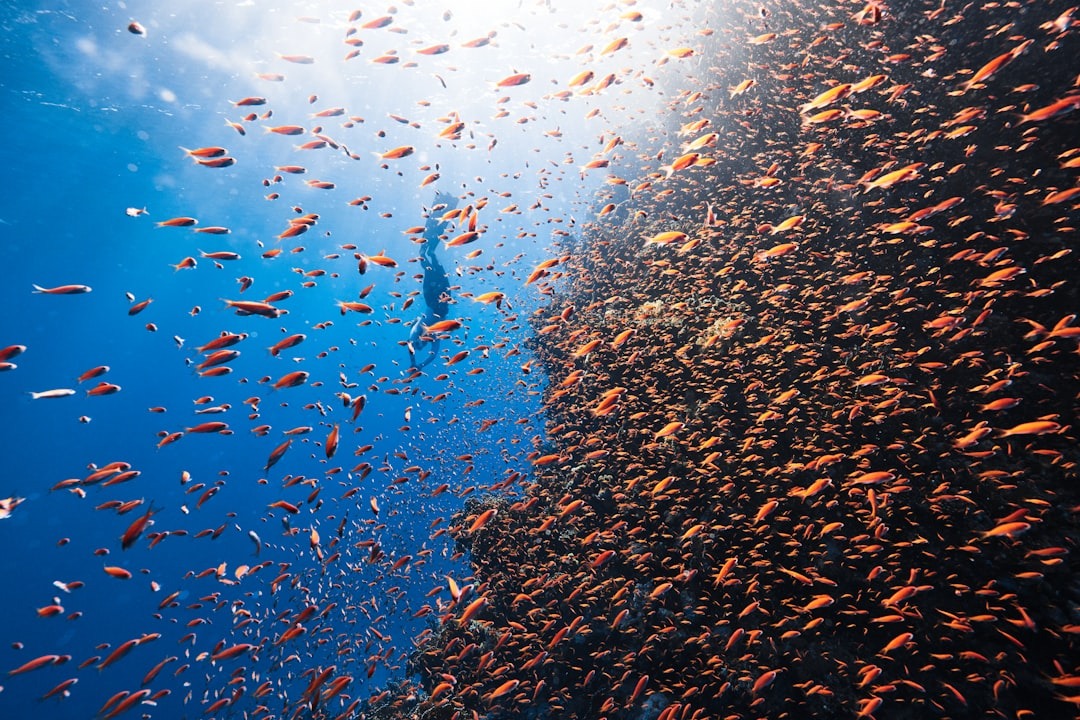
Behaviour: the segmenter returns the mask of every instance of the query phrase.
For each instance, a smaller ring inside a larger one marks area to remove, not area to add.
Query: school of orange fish
[[[230,619],[209,641],[192,632],[148,674],[103,702],[101,718],[152,713],[158,673],[210,666],[205,689],[189,698],[202,716],[350,718],[756,718],[1075,717],[1080,715],[1080,597],[1075,544],[1080,536],[1076,417],[1080,387],[1080,306],[1072,254],[1080,203],[1080,71],[1076,8],[1060,2],[734,2],[677,9],[691,27],[650,66],[601,76],[586,66],[551,94],[527,96],[535,112],[634,83],[637,91],[661,94],[661,115],[603,131],[591,159],[549,180],[570,194],[577,179],[605,172],[604,190],[587,198],[590,220],[557,228],[555,252],[524,277],[491,274],[495,289],[464,296],[514,324],[513,306],[544,301],[529,317],[531,359],[519,366],[521,386],[542,389],[545,429],[526,459],[532,469],[457,487],[415,463],[393,478],[390,463],[324,469],[321,479],[287,474],[268,513],[304,524],[304,563],[230,560],[199,575],[220,587],[201,601]],[[381,584],[420,575],[439,538],[452,540],[469,573],[431,575],[426,603],[393,609],[430,622],[406,650],[384,632],[382,601],[354,599],[344,578],[364,563],[382,568]],[[388,483],[469,497],[447,524],[434,520],[431,535],[387,554],[378,535],[381,508],[359,481],[380,470]],[[465,317],[426,328],[450,342],[433,369],[375,381],[369,392],[411,393],[429,404],[445,399],[461,366],[479,376],[486,358],[520,352],[503,340],[464,347]],[[465,192],[458,207],[432,207],[404,232],[414,239],[437,223],[446,252],[470,244],[463,266],[494,244],[488,198]],[[346,378],[319,407],[322,460],[370,451],[358,427],[367,401]],[[628,0],[603,8],[582,65],[634,45],[634,25],[674,21]],[[266,297],[223,301],[241,320],[281,325],[273,357],[307,342],[282,290]],[[409,65],[405,51],[376,54],[360,38],[398,28],[394,15],[355,11],[347,20],[348,61]],[[104,507],[126,517],[117,549],[156,544],[187,531],[154,532],[156,508],[140,500],[111,500]],[[12,676],[67,663],[105,670],[161,635],[150,631],[82,660],[48,652],[10,670]],[[198,347],[198,375],[227,379],[248,334],[225,331]],[[138,485],[139,469],[117,460],[54,487],[88,497],[107,487]],[[391,256],[346,243],[324,258],[343,275],[399,266]],[[299,206],[262,258],[302,251],[297,243],[321,218]],[[301,424],[249,466],[276,478],[312,428]],[[323,129],[284,124],[269,133],[308,139],[296,147],[363,158]],[[185,151],[209,172],[224,172],[245,158],[241,143]],[[230,434],[239,423],[210,419],[159,434],[161,449],[197,434]],[[283,393],[324,380],[307,365],[260,381]],[[464,43],[424,42],[410,53],[434,56],[481,48],[498,37],[492,33]],[[93,397],[122,391],[99,365],[79,378]],[[232,104],[253,114],[230,125],[242,135],[272,100],[252,95]],[[225,236],[230,230],[179,215],[157,225]],[[369,287],[337,305],[341,316],[370,316]],[[424,147],[377,148],[377,164],[403,163]],[[535,73],[521,67],[493,85],[528,92]],[[466,122],[449,114],[436,142],[461,141]],[[196,511],[221,491],[222,483],[190,485]],[[317,112],[317,122],[363,123],[337,107]],[[254,396],[247,403],[254,435],[270,436]],[[85,295],[89,285],[34,287],[37,294]],[[443,448],[449,462],[470,463],[477,446]],[[438,168],[421,165],[423,192],[442,186]],[[365,684],[380,665],[397,674],[386,688]],[[306,168],[283,163],[267,189]],[[35,390],[34,400],[60,399],[74,389]],[[178,609],[177,590],[160,599],[161,616]],[[201,254],[218,265],[238,258],[232,250]],[[0,520],[20,511],[15,497],[0,501]],[[36,611],[43,619],[66,613],[58,600]],[[74,692],[76,672],[45,696]],[[133,577],[121,563],[103,568],[113,578]],[[23,347],[0,350],[6,370]],[[318,59],[294,54],[279,59],[302,66]],[[378,208],[378,197],[360,197],[349,204]],[[335,181],[310,180],[312,189],[334,190]],[[250,530],[256,555],[270,545]],[[151,303],[131,296],[132,316]],[[326,273],[308,271],[299,291]],[[200,412],[226,412],[207,399]]]

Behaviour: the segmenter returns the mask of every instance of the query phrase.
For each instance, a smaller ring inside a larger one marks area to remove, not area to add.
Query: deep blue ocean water
[[[176,656],[147,688],[171,691],[142,710],[157,717],[198,716],[237,666],[295,695],[311,665],[352,664],[357,698],[401,674],[426,593],[466,569],[444,537],[430,540],[432,521],[449,519],[469,487],[483,488],[525,468],[542,434],[540,373],[525,376],[527,317],[544,299],[523,281],[535,264],[553,255],[562,232],[573,232],[575,203],[600,182],[577,175],[589,155],[579,144],[604,130],[580,121],[591,104],[523,106],[572,73],[566,59],[578,43],[545,6],[507,9],[505,17],[422,3],[401,6],[393,21],[410,34],[365,29],[361,57],[346,61],[345,27],[351,7],[258,3],[67,3],[5,3],[0,10],[5,182],[0,228],[5,254],[0,345],[27,346],[0,377],[5,466],[0,495],[26,499],[1,525],[4,628],[0,667],[5,673],[42,654],[71,656],[66,662],[0,680],[0,717],[92,717],[116,691],[135,691],[155,663]],[[402,306],[420,288],[417,244],[401,231],[423,223],[436,189],[461,196],[460,207],[486,197],[484,242],[439,250],[452,275],[452,316],[465,322],[424,376],[406,384],[408,327],[421,313],[422,297]],[[247,640],[234,626],[250,613],[269,631],[278,613],[337,603],[320,625],[334,642],[304,637],[288,652],[211,664],[204,654]],[[200,378],[191,366],[205,358],[195,348],[225,332],[246,333],[228,376]],[[292,289],[280,319],[234,315],[221,299],[258,299]],[[141,474],[120,486],[59,484],[116,461]],[[198,166],[181,148],[224,146],[237,163],[224,169]],[[211,420],[226,421],[233,434],[192,434],[159,449],[160,437]],[[370,563],[360,541],[375,541],[390,560],[409,554],[424,564],[388,571],[389,561]],[[286,429],[311,426],[269,472],[263,466]],[[225,236],[155,224],[179,215],[232,230]],[[320,216],[312,231],[281,243],[275,238],[301,212]],[[385,250],[398,268],[371,266],[363,277],[345,243],[370,256]],[[370,283],[372,315],[339,314],[335,301],[352,300]],[[317,123],[345,149],[296,150]],[[118,538],[151,506],[153,525],[125,552]],[[527,94],[494,83],[525,66],[534,74]],[[156,633],[109,667],[95,668],[122,642]],[[304,386],[274,390],[268,384],[296,368],[311,373]],[[311,548],[311,530],[318,529],[324,554],[343,553],[337,564],[323,569]],[[454,112],[468,125],[457,142],[436,137]],[[274,359],[266,350],[287,332],[308,338]],[[33,286],[90,285],[89,294],[32,294]],[[453,42],[453,52],[429,57],[412,52],[420,43]],[[341,446],[329,462],[322,447],[332,425],[340,425]],[[395,51],[417,67],[370,63],[376,52]],[[355,424],[338,392],[368,398]],[[495,290],[506,293],[508,306],[482,305],[467,298]],[[416,155],[384,163],[373,154],[414,144]],[[67,698],[38,699],[67,678],[77,678]],[[103,380],[121,386],[115,394],[88,397],[86,390]],[[499,42],[471,50],[457,45],[495,31]],[[267,133],[264,127],[305,125],[302,138]],[[75,389],[71,397],[31,400],[30,391]],[[264,561],[274,563],[237,582],[235,569]],[[297,515],[267,509],[279,499],[301,506]],[[216,263],[199,252],[236,252],[240,259]],[[102,364],[107,374],[78,384],[79,375]],[[276,173],[275,165],[305,165],[305,175]],[[127,568],[129,581],[106,576],[105,565]],[[460,348],[472,351],[459,365],[441,367]],[[240,108],[231,101],[266,96],[267,104]],[[306,187],[309,178],[335,182],[332,191]],[[143,501],[122,516],[108,503]],[[127,294],[150,305],[132,317]],[[345,108],[345,116],[310,117],[333,106]],[[269,582],[282,571],[290,576],[272,595]],[[311,65],[281,59],[299,53],[316,59]],[[266,544],[256,558],[250,530]],[[340,645],[353,646],[355,656],[335,657]],[[284,81],[258,79],[256,73],[282,73]],[[286,251],[271,260],[260,255],[274,246]],[[56,600],[63,612],[38,618]],[[188,255],[198,267],[173,270]],[[311,480],[284,488],[287,475]],[[85,583],[71,592],[53,583]],[[382,13],[372,5],[360,23]],[[175,606],[158,605],[176,590]],[[441,179],[419,187],[432,171]],[[225,121],[243,124],[243,137]]]

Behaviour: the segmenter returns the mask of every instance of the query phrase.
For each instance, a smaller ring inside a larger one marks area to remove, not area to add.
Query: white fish
[[[8,498],[0,499],[0,520],[8,518],[15,507],[24,501],[24,498],[14,497],[10,497]]]
[[[255,531],[249,531],[248,534],[249,537],[255,545],[255,555],[259,556],[261,549],[262,543],[261,539]]]
[[[75,395],[76,391],[72,389],[64,388],[60,388],[37,392],[30,391],[29,393],[34,400],[41,399],[57,398]]]

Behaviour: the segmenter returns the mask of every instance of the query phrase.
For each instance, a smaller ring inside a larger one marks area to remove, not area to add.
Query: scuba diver
[[[420,370],[435,359],[439,348],[440,340],[426,334],[426,327],[447,318],[449,307],[449,279],[436,253],[442,231],[446,224],[435,217],[435,212],[442,213],[456,206],[457,200],[455,196],[437,192],[431,213],[425,225],[421,258],[423,266],[422,288],[426,311],[413,324],[406,345],[409,353],[411,370]],[[418,362],[417,355],[423,355],[423,359]]]

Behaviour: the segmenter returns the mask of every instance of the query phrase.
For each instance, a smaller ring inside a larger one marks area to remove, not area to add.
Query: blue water
[[[25,499],[0,526],[3,629],[0,668],[5,673],[40,655],[71,656],[68,661],[0,680],[0,717],[93,717],[115,692],[136,690],[152,666],[176,656],[147,686],[157,702],[134,710],[158,717],[195,717],[234,689],[228,675],[245,667],[247,694],[230,712],[299,699],[311,668],[333,665],[356,678],[345,695],[364,699],[404,672],[404,657],[427,620],[417,617],[434,587],[447,599],[446,575],[466,583],[468,570],[444,535],[431,539],[469,495],[524,469],[543,434],[540,372],[525,375],[527,318],[546,298],[523,281],[537,263],[552,256],[604,175],[578,175],[607,125],[581,119],[604,99],[541,99],[580,68],[568,59],[586,39],[557,23],[577,20],[570,8],[557,15],[544,5],[507,9],[505,20],[455,8],[401,6],[394,22],[410,34],[364,30],[360,57],[346,61],[345,24],[351,5],[270,3],[6,3],[0,10],[0,102],[6,130],[0,233],[5,255],[0,344],[28,347],[0,377],[4,459],[0,496]],[[423,376],[406,383],[408,325],[420,315],[422,298],[402,307],[420,288],[419,246],[401,231],[420,224],[436,189],[461,196],[460,206],[489,199],[479,218],[488,231],[472,246],[439,249],[454,286],[451,316],[464,321]],[[195,349],[225,331],[247,334],[227,376],[203,378],[192,367],[205,357]],[[293,149],[313,136],[290,137],[264,132],[264,126],[316,123],[351,151]],[[221,299],[257,300],[290,289],[282,318],[238,317]],[[140,475],[118,486],[61,484],[114,461],[128,463]],[[289,618],[311,604],[324,614],[300,639],[274,646]],[[224,145],[237,164],[217,169],[197,166],[181,149]],[[232,435],[192,434],[159,449],[160,437],[211,420],[227,421]],[[372,267],[361,277],[346,243],[371,256],[385,249],[398,268]],[[232,230],[224,236],[154,225],[179,215]],[[318,225],[297,239],[275,239],[300,212],[319,214]],[[372,315],[339,314],[335,301],[352,300],[370,283]],[[239,643],[264,644],[256,654],[212,664],[206,654]],[[269,472],[263,466],[287,429],[310,425]],[[153,525],[125,552],[119,536],[151,506]],[[496,81],[526,67],[534,74],[530,90],[495,88]],[[466,136],[455,142],[436,137],[454,111],[467,123]],[[95,668],[122,642],[158,633],[106,668]],[[273,390],[269,383],[298,368],[311,374],[302,387]],[[91,285],[89,295],[33,294],[33,286]],[[290,333],[305,333],[306,341],[274,358],[265,349]],[[356,424],[337,393],[366,394],[367,404]],[[468,297],[495,290],[506,293],[509,306],[480,305]],[[372,155],[409,143],[415,155],[385,163]],[[287,164],[305,165],[308,173],[262,185]],[[341,448],[328,461],[321,443],[340,424]],[[38,699],[67,678],[78,678],[67,697]],[[496,30],[498,43],[470,50],[459,44]],[[444,40],[455,47],[430,58],[412,50]],[[318,530],[323,557],[341,552],[335,563],[321,563],[312,548],[311,530]],[[71,397],[32,400],[29,392],[73,388]],[[87,396],[100,380],[121,386],[115,395]],[[380,66],[369,58],[396,49],[404,62]],[[241,259],[216,263],[199,252],[237,252]],[[132,500],[143,503],[122,516],[107,503]],[[280,499],[300,506],[298,515],[267,508]],[[105,564],[130,570],[129,581],[106,576]],[[266,106],[234,107],[245,96],[266,96]],[[274,691],[257,702],[249,694],[268,679]],[[315,64],[288,63],[278,55],[311,54]],[[107,374],[80,384],[79,375],[100,364]],[[340,105],[347,116],[312,118],[310,114]],[[273,563],[236,581],[238,566]],[[333,181],[333,191],[305,187],[309,178]],[[150,305],[132,317],[127,294]],[[445,359],[462,348],[471,355],[450,368]],[[64,610],[53,617],[37,616],[57,599]],[[273,117],[244,123],[244,114],[268,110]],[[195,269],[173,270],[188,255],[198,260]],[[283,73],[284,82],[259,80],[255,73]],[[406,554],[414,561],[392,572],[390,563]],[[371,540],[386,558],[368,563]],[[145,37],[127,31],[132,19],[146,27]],[[624,119],[648,113],[645,98]],[[441,179],[423,188],[420,181],[437,170]],[[274,246],[285,251],[271,260],[260,255]],[[249,530],[265,543],[257,557]],[[85,583],[69,593],[53,583]],[[360,23],[383,12],[371,5]],[[272,595],[272,579],[289,574]],[[196,411],[228,404],[221,414]],[[308,479],[285,488],[286,476]],[[245,125],[242,137],[225,120]],[[158,606],[177,590],[175,605]],[[366,208],[347,203],[367,195]]]

